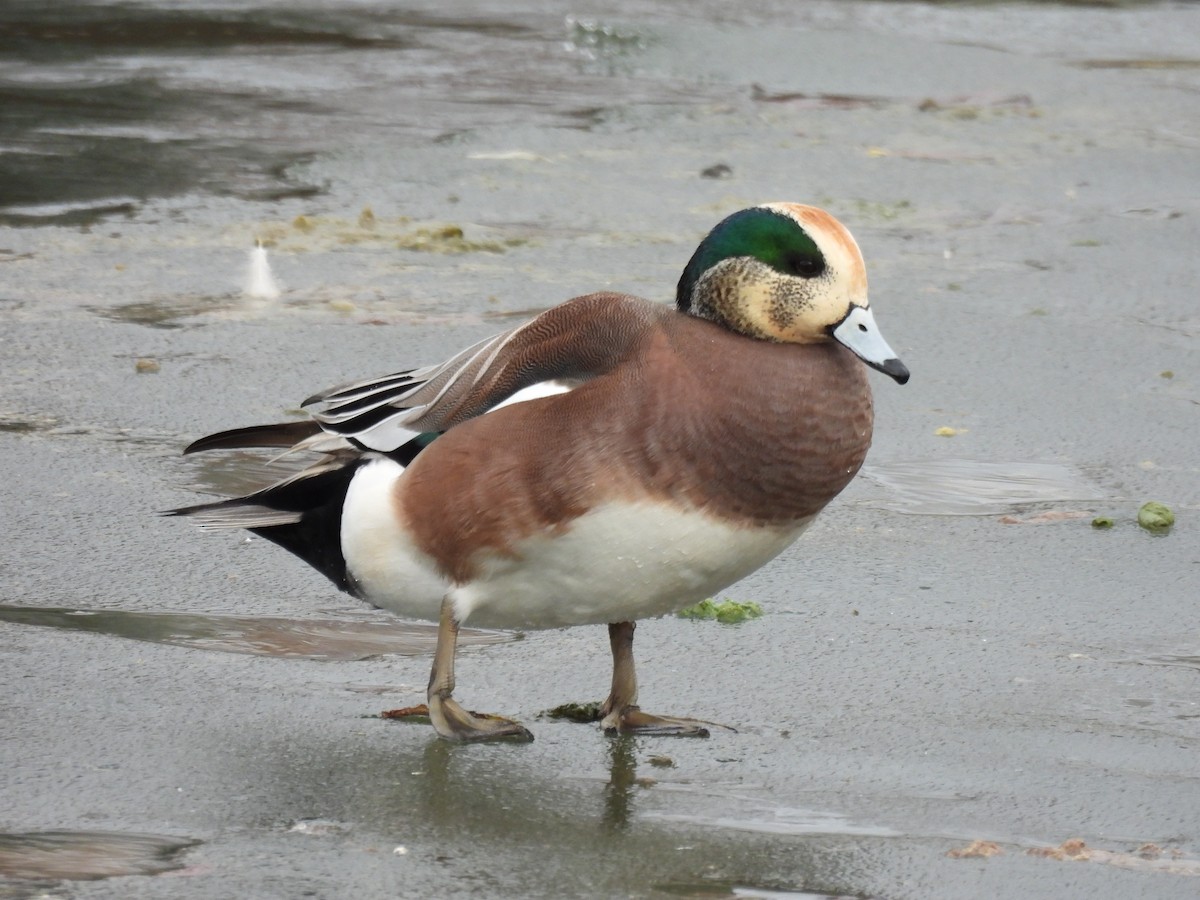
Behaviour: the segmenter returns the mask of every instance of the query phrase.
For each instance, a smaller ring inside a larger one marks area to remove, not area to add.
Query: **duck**
[[[395,615],[438,623],[425,707],[437,736],[450,741],[533,740],[530,731],[511,717],[467,711],[455,698],[455,653],[460,626],[518,630],[607,625],[613,665],[611,688],[598,717],[606,734],[709,735],[706,721],[642,711],[632,648],[637,621],[674,613],[731,585],[783,553],[858,473],[872,440],[873,406],[868,367],[904,385],[910,374],[875,325],[862,252],[849,230],[827,211],[799,203],[770,202],[733,212],[709,230],[681,272],[673,306],[614,291],[589,293],[549,308],[524,324],[470,346],[443,362],[340,385],[307,398],[308,419],[222,431],[190,443],[184,453],[254,448],[314,456],[299,473],[243,496],[169,510],[209,529],[241,528],[281,546],[328,577],[337,588]]]

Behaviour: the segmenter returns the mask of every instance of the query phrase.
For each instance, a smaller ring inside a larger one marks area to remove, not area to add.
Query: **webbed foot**
[[[731,732],[736,730],[720,724],[689,718],[652,715],[642,711],[638,706],[627,706],[621,709],[611,710],[601,719],[601,725],[608,736],[622,735],[710,737],[710,727]]]
[[[629,734],[636,735],[709,737],[711,728],[732,731],[736,730],[720,724],[687,718],[658,716],[643,712],[637,704],[637,684],[632,651],[635,622],[619,622],[608,625],[613,661],[613,679],[610,693],[600,710],[602,727],[607,735]]]
[[[478,742],[509,738],[522,742],[533,741],[532,733],[515,721],[497,715],[476,713],[465,710],[452,696],[455,684],[454,659],[459,627],[451,600],[448,595],[442,602],[436,648],[427,693],[426,711],[437,734],[443,739],[454,742]]]
[[[432,696],[428,705],[429,716],[438,735],[444,739],[456,742],[477,742],[501,739],[510,739],[520,742],[531,742],[534,734],[516,721],[492,714],[467,711],[452,699]]]

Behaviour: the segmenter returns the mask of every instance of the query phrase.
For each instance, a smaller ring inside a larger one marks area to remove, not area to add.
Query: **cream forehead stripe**
[[[789,217],[801,225],[816,243],[826,259],[827,265],[847,281],[851,301],[860,306],[868,306],[868,289],[865,265],[861,252],[852,234],[835,218],[824,210],[810,206],[787,202],[762,203],[762,207]]]

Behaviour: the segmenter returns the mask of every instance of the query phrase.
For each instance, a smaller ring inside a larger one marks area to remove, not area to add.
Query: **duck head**
[[[752,338],[777,342],[807,344],[834,340],[844,345],[868,365],[905,384],[910,374],[880,334],[869,306],[866,271],[861,252],[849,231],[829,213],[814,207],[790,203],[770,203],[738,211],[717,224],[698,247],[681,276],[677,291],[677,306],[681,311],[713,322]]]

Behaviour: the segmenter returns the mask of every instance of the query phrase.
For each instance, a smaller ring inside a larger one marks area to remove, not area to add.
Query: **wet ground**
[[[6,3],[0,13],[0,523],[0,898],[591,896],[962,898],[1192,898],[1200,891],[1200,541],[1200,318],[1196,301],[1200,208],[1200,6],[934,6],[900,3],[632,4],[257,4],[237,7]],[[560,702],[600,699],[608,682],[604,629],[477,637],[461,652],[458,693],[467,705],[518,716],[537,734],[531,746],[448,747],[425,727],[377,718],[421,699],[428,668],[429,631],[361,608],[275,547],[236,535],[206,535],[153,512],[254,483],[265,471],[249,459],[182,460],[179,447],[208,431],[285,417],[316,388],[432,360],[577,293],[611,287],[665,301],[699,236],[727,212],[770,198],[821,203],[853,229],[867,257],[877,319],[914,374],[906,387],[875,379],[879,425],[867,470],[789,553],[727,593],[766,612],[738,626],[664,618],[641,626],[637,646],[646,708],[736,725],[705,740],[605,739],[594,727],[538,718]],[[284,293],[273,301],[242,292],[254,241],[264,241]],[[1135,514],[1151,498],[1173,507],[1178,523],[1165,535],[1140,529]]]

